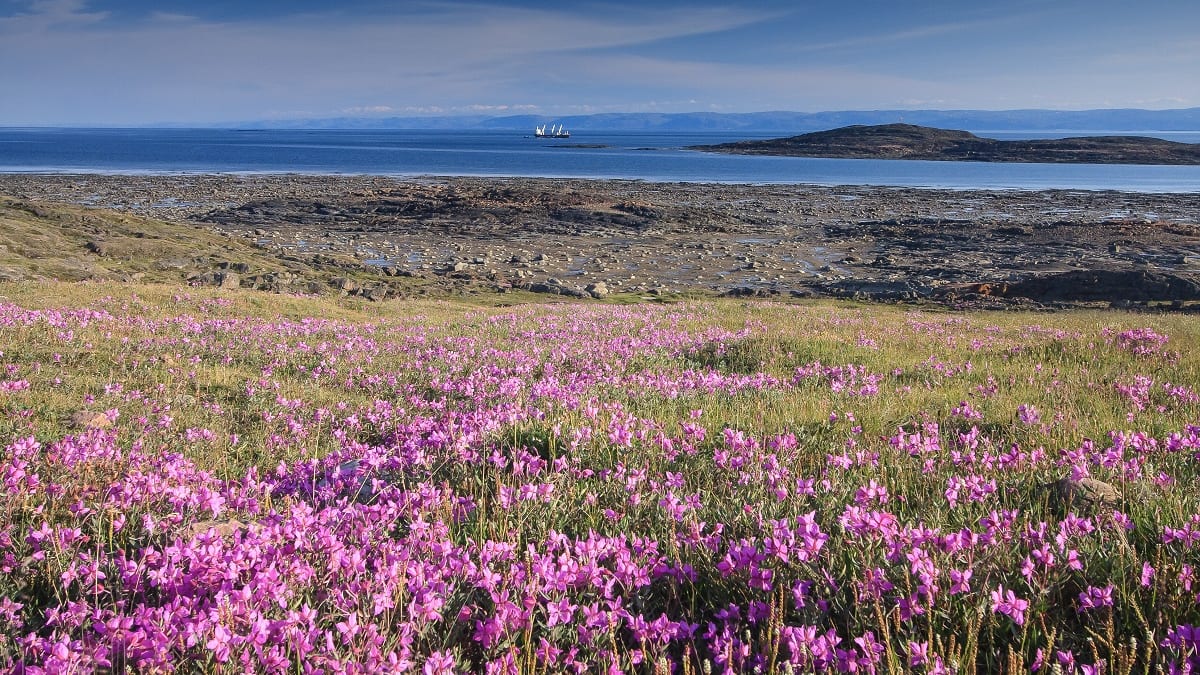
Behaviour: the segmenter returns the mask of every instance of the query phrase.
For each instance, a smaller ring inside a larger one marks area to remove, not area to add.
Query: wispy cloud
[[[1004,18],[962,22],[941,23],[900,30],[851,37],[832,41],[798,43],[792,47],[795,52],[819,52],[869,47],[929,39],[955,33],[960,33],[995,27],[1002,24],[1018,23],[1017,17],[1009,16]]]
[[[1084,59],[1089,36],[1064,34],[1053,59],[1030,57],[1021,40],[1023,29],[1047,5],[1033,1],[1012,12],[1001,6],[958,8],[929,23],[880,1],[871,11],[888,13],[869,33],[835,20],[840,30],[825,31],[817,14],[693,3],[686,7],[612,0],[609,5],[560,3],[537,8],[479,0],[472,3],[438,0],[372,5],[369,16],[352,4],[322,12],[214,17],[197,9],[194,16],[150,10],[140,16],[111,15],[82,0],[8,1],[20,9],[0,18],[0,124],[246,120],[265,117],[364,115],[548,113],[632,110],[741,110],[903,106],[924,102],[963,107],[1021,107],[1044,101],[1101,100],[1118,95],[1123,102],[1180,99],[1197,106],[1196,39],[1178,31],[1148,47],[1109,48]],[[842,16],[847,10],[827,1],[820,11]],[[751,49],[758,35],[769,49]],[[976,44],[989,48],[986,56],[975,54]],[[913,43],[922,49],[896,49]]]
[[[28,12],[0,20],[0,84],[27,102],[43,93],[100,106],[95,94],[102,88],[131,109],[162,110],[160,114],[175,118],[192,110],[210,117],[216,104],[224,103],[233,118],[282,109],[293,110],[420,106],[470,106],[476,101],[509,99],[540,78],[556,76],[558,54],[589,49],[608,49],[721,30],[762,19],[768,14],[713,8],[684,12],[644,9],[594,15],[554,9],[531,9],[446,2],[407,5],[404,13],[367,19],[337,14],[288,16],[262,20],[216,22],[178,15],[156,14],[134,23],[105,22],[103,13],[88,12],[81,0],[47,0],[30,5]],[[8,108],[18,105],[0,102],[0,121]]]
[[[26,5],[26,9],[9,16],[0,16],[0,34],[20,31],[38,33],[54,28],[93,24],[104,20],[109,16],[109,12],[84,11],[87,3],[83,0],[34,0]]]

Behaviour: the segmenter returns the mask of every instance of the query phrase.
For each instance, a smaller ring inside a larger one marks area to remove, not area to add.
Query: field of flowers
[[[1190,318],[1119,313],[971,314],[837,304],[792,305],[722,301],[630,305],[570,304],[485,307],[429,302],[366,308],[320,300],[145,287],[43,285],[0,287],[0,668],[22,672],[711,672],[1186,672],[1200,665],[1200,470],[1200,325]]]

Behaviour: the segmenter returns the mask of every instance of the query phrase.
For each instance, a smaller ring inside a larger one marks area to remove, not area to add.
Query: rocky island
[[[981,137],[966,131],[950,130],[898,123],[882,125],[856,125],[784,138],[695,146],[689,149],[722,153],[849,159],[895,159],[949,161],[1189,165],[1200,165],[1200,144],[1177,142],[1141,136],[1096,136],[1035,140],[999,140]]]

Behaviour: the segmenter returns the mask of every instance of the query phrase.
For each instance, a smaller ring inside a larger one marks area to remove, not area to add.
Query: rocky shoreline
[[[1065,190],[1035,191],[944,190],[856,186],[668,184],[601,180],[275,175],[171,175],[145,176],[0,174],[0,194],[28,201],[75,204],[200,225],[249,242],[284,259],[347,258],[382,278],[421,279],[429,288],[531,291],[583,297],[623,293],[661,295],[697,292],[744,296],[824,296],[996,306],[1152,305],[1188,309],[1200,302],[1200,194],[1154,194]]]

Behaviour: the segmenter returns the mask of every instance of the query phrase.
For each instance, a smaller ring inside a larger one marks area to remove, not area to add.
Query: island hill
[[[1184,143],[1139,136],[1096,136],[1041,140],[999,140],[980,137],[968,132],[897,123],[882,125],[856,125],[784,138],[756,141],[744,141],[713,145],[691,146],[695,150],[740,154],[829,158],[1001,162],[1144,164],[1200,165],[1200,144]]]

